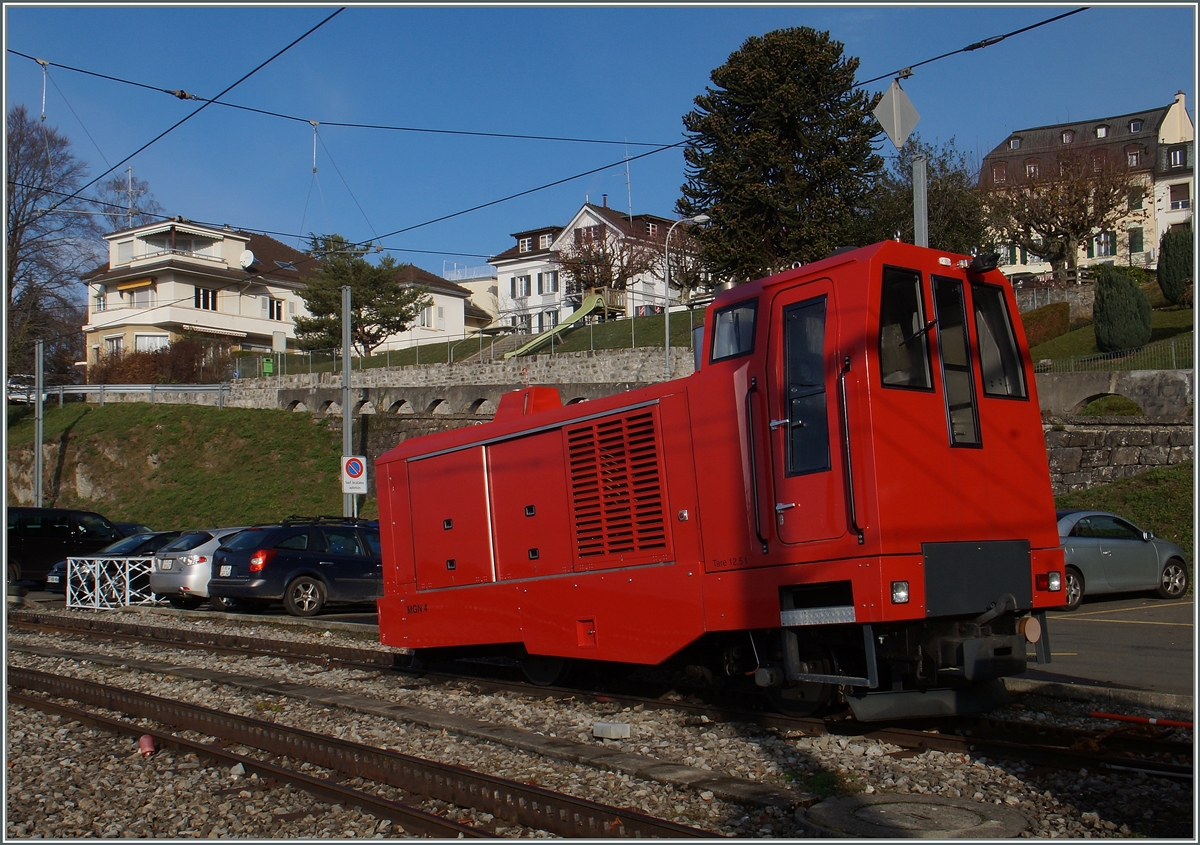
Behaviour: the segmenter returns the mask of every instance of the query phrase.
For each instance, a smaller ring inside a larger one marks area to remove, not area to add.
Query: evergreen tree
[[[1151,334],[1152,309],[1146,295],[1133,280],[1109,264],[1100,267],[1095,287],[1094,315],[1094,328],[1097,346],[1101,352],[1115,352],[1140,348],[1149,341]]]
[[[800,27],[777,30],[748,40],[710,75],[713,86],[694,100],[695,108],[682,118],[689,138],[684,152],[687,180],[676,208],[683,216],[710,215],[713,223],[695,232],[706,265],[720,278],[743,282],[789,267],[794,262],[810,263],[853,241],[857,218],[868,203],[869,193],[882,164],[871,142],[880,130],[872,114],[875,99],[853,84],[859,61],[843,55],[843,45],[822,32]]]
[[[1193,234],[1190,227],[1183,229],[1169,230],[1163,234],[1160,243],[1157,270],[1158,283],[1165,298],[1173,304],[1178,304],[1183,297],[1188,287],[1193,284],[1193,261],[1194,257]]]
[[[927,159],[927,202],[929,243],[934,248],[965,254],[988,247],[990,241],[983,217],[983,196],[977,185],[977,168],[972,167],[965,154],[957,150],[954,138],[939,147],[924,143],[915,132],[899,151],[888,169],[880,175],[877,185],[871,194],[869,212],[862,220],[863,227],[856,243],[863,245],[899,237],[903,242],[914,243],[913,173],[912,166],[914,157],[919,154]]]
[[[342,342],[341,286],[351,286],[351,345],[366,357],[391,335],[402,332],[431,301],[423,287],[402,284],[396,274],[401,268],[391,255],[385,255],[378,265],[371,264],[364,257],[372,246],[351,244],[342,236],[335,234],[311,238],[310,251],[321,259],[319,267],[299,292],[312,316],[294,318],[298,344],[303,349],[324,349],[340,347]]]

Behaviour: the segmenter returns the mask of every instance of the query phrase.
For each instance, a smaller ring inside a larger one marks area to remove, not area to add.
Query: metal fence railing
[[[153,562],[153,557],[102,557],[98,558],[67,558],[66,606],[74,608],[109,609],[137,605],[153,605],[158,602],[148,583]]]
[[[67,401],[73,401],[67,397],[78,397],[86,401],[96,401],[103,406],[106,395],[111,396],[117,394],[145,394],[149,403],[154,404],[157,396],[183,393],[216,395],[215,404],[223,408],[232,386],[226,382],[215,384],[109,384],[61,385],[44,387],[42,394],[44,403],[56,402],[61,406]],[[32,404],[33,396],[14,403],[10,396],[10,404]]]
[[[1194,365],[1194,335],[1190,333],[1150,344],[1135,350],[1034,362],[1036,373],[1059,373],[1131,370],[1192,369]]]

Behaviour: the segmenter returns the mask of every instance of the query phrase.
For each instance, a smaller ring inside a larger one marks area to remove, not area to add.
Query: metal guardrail
[[[150,585],[150,574],[153,563],[153,557],[93,557],[89,558],[68,558],[66,577],[66,606],[74,608],[113,609],[129,606],[158,604]]]
[[[1147,345],[1135,350],[1060,359],[1047,359],[1035,362],[1035,373],[1062,373],[1108,371],[1190,369],[1194,368],[1194,349],[1190,334]]]
[[[99,404],[104,405],[105,395],[139,393],[148,394],[150,403],[154,404],[157,395],[185,393],[217,395],[217,407],[224,407],[225,400],[231,391],[231,384],[227,382],[213,384],[110,384],[64,385],[45,387],[43,391],[43,402],[50,402],[57,398],[59,405],[63,405],[69,396],[81,396],[85,401],[90,397],[96,397]]]

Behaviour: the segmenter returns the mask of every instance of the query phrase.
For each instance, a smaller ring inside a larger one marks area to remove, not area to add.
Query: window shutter
[[[437,310],[437,329],[445,329],[444,307],[438,305]]]
[[[265,295],[260,297],[261,315],[264,319],[268,317],[269,296]]]
[[[516,280],[515,276],[510,280],[511,298],[515,299],[517,295]]]
[[[539,272],[537,275],[537,293],[541,295],[545,293],[544,286],[544,274]]]
[[[1095,249],[1096,239],[1092,238],[1088,240],[1087,253],[1087,258],[1095,258]]]

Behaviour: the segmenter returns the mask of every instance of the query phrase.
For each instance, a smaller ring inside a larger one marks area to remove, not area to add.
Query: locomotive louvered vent
[[[663,497],[659,472],[655,418],[650,411],[621,418],[600,421],[569,431],[568,435],[575,536],[580,557],[587,558],[606,555],[634,553],[666,547]]]

